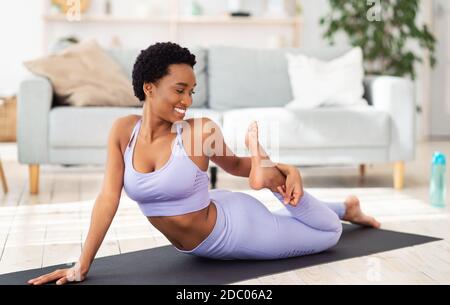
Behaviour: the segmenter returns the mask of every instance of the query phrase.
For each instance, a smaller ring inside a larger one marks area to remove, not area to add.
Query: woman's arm
[[[272,191],[280,193],[284,198],[284,202],[296,206],[303,195],[303,185],[300,172],[297,167],[291,165],[280,163],[276,163],[272,162],[260,144],[258,142],[258,155],[261,157],[261,166],[255,173],[249,174],[253,176],[253,182],[257,185],[256,189],[267,188]],[[252,167],[252,162],[251,158],[240,158],[240,163],[237,163],[243,168]],[[265,161],[264,166],[262,162]]]
[[[91,215],[91,220],[89,230],[78,262],[80,270],[81,277],[85,277],[87,274],[98,250],[102,243],[117,210],[119,202],[116,198],[101,193],[96,200]]]
[[[201,118],[202,134],[202,144],[211,160],[227,172],[236,176],[249,177],[251,172],[252,164],[250,157],[238,157],[229,149],[225,142],[219,126],[213,121],[207,118]],[[293,166],[285,164],[272,162],[267,154],[259,143],[259,154],[262,162],[265,161],[264,167],[259,172],[259,178],[264,182],[258,183],[272,191],[281,193],[286,198],[285,202],[296,205],[303,194],[303,190],[302,181],[299,170]]]
[[[108,153],[106,165],[103,185],[100,193],[96,200],[91,216],[91,220],[89,230],[85,242],[84,247],[79,260],[81,272],[87,274],[91,264],[105,236],[114,217],[118,207],[123,186],[123,176],[124,170],[123,153],[121,149],[120,138],[120,133],[128,129],[129,120],[126,118],[120,118],[113,124],[108,141]]]
[[[123,176],[124,168],[123,155],[121,149],[119,133],[126,128],[127,118],[119,118],[112,126],[108,140],[108,151],[104,179],[101,191],[97,197],[91,215],[91,220],[89,230],[78,262],[74,267],[65,269],[60,269],[31,280],[27,283],[37,285],[54,281],[58,284],[64,284],[70,281],[80,281],[84,280],[99,248],[107,232],[119,205],[120,198],[123,185]]]
[[[296,173],[298,172],[299,174],[299,169],[296,167],[292,165],[280,163],[276,163],[275,165],[283,174],[287,176],[289,174]]]
[[[249,177],[251,168],[251,157],[242,157],[236,156],[233,152],[227,145],[224,140],[224,138],[220,128],[216,123],[208,118],[201,118],[202,130],[203,131],[202,138],[202,142],[207,154],[212,161],[225,171],[235,176],[245,177]],[[264,160],[270,160],[269,157],[260,144],[261,158]]]
[[[300,170],[296,167],[288,164],[276,163],[276,167],[286,176],[286,181],[283,188],[278,188],[279,192],[282,194],[285,199],[285,203],[288,203],[295,206],[297,205],[304,193],[303,188],[303,184],[301,175]]]

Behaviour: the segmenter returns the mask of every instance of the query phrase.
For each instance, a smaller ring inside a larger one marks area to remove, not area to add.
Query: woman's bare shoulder
[[[219,137],[218,139],[220,139],[222,135],[219,125],[213,120],[209,118],[205,117],[198,117],[196,118],[191,118],[184,120],[185,124],[189,127],[189,132],[185,132],[187,133],[186,138],[191,139],[191,145],[197,145],[198,141],[203,145],[207,139],[208,139],[212,136]]]
[[[213,120],[207,117],[198,117],[194,118],[190,118],[183,121],[188,124],[193,129],[194,129],[194,127],[198,125],[202,127],[200,128],[195,128],[198,132],[199,131],[201,130],[204,134],[205,131],[210,130],[215,128],[219,128],[220,130],[220,126]]]
[[[137,122],[142,116],[140,115],[131,114],[129,115],[123,116],[116,119],[116,123],[121,125],[121,127],[134,126]]]
[[[140,115],[136,115],[132,114],[130,115],[129,115],[117,118],[114,123],[114,128],[113,128],[116,134],[115,135],[119,141],[120,142],[121,150],[125,152],[126,145],[127,145],[134,127],[138,121],[141,117]]]

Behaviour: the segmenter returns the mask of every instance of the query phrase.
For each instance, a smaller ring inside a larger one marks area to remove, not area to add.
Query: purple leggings
[[[297,206],[284,205],[281,194],[273,192],[283,206],[278,210],[271,212],[258,200],[254,197],[242,192],[236,192],[220,189],[212,189],[209,196],[217,208],[217,216],[216,223],[211,233],[193,250],[187,251],[176,248],[180,252],[209,258],[226,260],[239,259],[253,259],[257,260],[274,259],[306,255],[320,252],[334,246],[340,238],[342,231],[342,225],[340,221],[345,213],[345,206],[343,202],[335,203],[322,202],[305,191]]]

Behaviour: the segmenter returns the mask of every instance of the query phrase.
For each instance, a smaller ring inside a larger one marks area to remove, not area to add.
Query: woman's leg
[[[381,225],[374,217],[364,214],[360,206],[359,200],[355,195],[350,195],[346,198],[344,202],[328,202],[322,201],[314,197],[310,194],[304,190],[304,195],[298,204],[305,201],[323,205],[327,207],[335,213],[336,213],[340,220],[348,221],[355,224],[377,228],[379,228]],[[292,211],[293,207],[288,204],[281,208],[272,212],[274,214],[287,216],[288,215],[292,215]],[[276,192],[271,192],[283,203],[283,198],[281,194]]]
[[[218,210],[216,224],[210,235],[197,247],[191,251],[181,251],[190,254],[217,259],[252,259],[257,260],[276,259],[304,255],[321,252],[335,245],[341,236],[342,226],[337,215],[324,205],[311,200],[307,201],[303,196],[303,203],[289,209],[290,215],[280,215],[271,213],[266,206],[254,197],[242,192],[218,191],[209,193]]]
[[[307,195],[302,197],[297,207],[289,206],[283,207],[285,213],[272,213],[260,202],[255,198],[245,193],[235,192],[228,199],[241,204],[241,209],[236,212],[231,209],[233,221],[239,221],[237,233],[233,234],[238,241],[234,255],[238,258],[251,259],[275,259],[317,253],[325,250],[335,245],[338,241],[342,232],[342,225],[336,213],[322,203]]]
[[[332,211],[337,215],[339,219],[343,219],[346,211],[345,202],[328,202],[322,201],[316,198],[306,191],[304,191],[304,194],[299,202],[297,206],[300,204],[305,204],[310,205],[314,204],[319,205],[326,207]],[[296,212],[296,207],[294,207],[289,204],[283,204],[283,197],[280,193],[272,192],[274,195],[284,206],[279,209],[271,212],[278,215],[289,216],[293,216]]]
[[[276,197],[282,201],[281,196],[276,190],[276,186],[284,185],[285,179],[278,171],[270,171],[274,168],[264,168],[262,165],[262,158],[267,155],[259,143],[258,138],[258,127],[255,121],[249,126],[245,143],[251,154],[251,171],[249,177],[249,185],[257,185],[256,189],[269,188]],[[379,228],[380,224],[374,217],[364,214],[360,206],[359,199],[355,196],[351,195],[347,197],[343,203],[337,202],[322,202],[308,194],[306,197],[306,201],[314,201],[326,206],[332,210],[338,215],[340,219],[352,222],[352,223]],[[290,215],[285,213],[290,211],[292,206],[288,205],[285,209],[281,209],[275,213],[282,215]],[[271,163],[269,159],[266,163]]]

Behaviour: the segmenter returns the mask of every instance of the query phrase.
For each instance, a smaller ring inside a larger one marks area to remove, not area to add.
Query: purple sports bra
[[[210,197],[208,188],[209,184],[209,177],[206,171],[202,171],[190,158],[187,154],[184,148],[181,135],[182,126],[176,122],[177,134],[176,138],[172,146],[171,155],[167,163],[161,168],[148,173],[142,173],[135,170],[132,160],[134,151],[142,120],[142,118],[140,118],[134,128],[131,137],[124,154],[124,161],[125,165],[124,176],[124,189],[127,195],[133,200],[137,202],[142,212],[145,216],[171,216],[184,214],[200,210],[208,206],[210,202]]]

